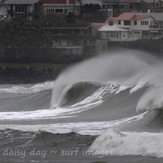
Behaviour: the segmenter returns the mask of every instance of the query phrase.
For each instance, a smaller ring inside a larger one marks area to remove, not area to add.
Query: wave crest
[[[102,85],[99,83],[97,83],[85,81],[86,82],[81,82],[75,83],[72,85],[67,85],[62,92],[62,93],[59,100],[58,105],[61,106],[69,106],[80,101],[81,101],[91,95],[99,89]]]

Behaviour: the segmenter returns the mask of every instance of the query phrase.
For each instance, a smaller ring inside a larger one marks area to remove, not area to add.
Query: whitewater
[[[92,136],[96,138],[87,148],[87,152],[102,153],[106,156],[126,156],[130,155],[141,156],[163,157],[163,95],[163,63],[161,59],[154,57],[150,54],[143,51],[122,49],[121,51],[113,51],[107,54],[98,56],[79,63],[68,68],[58,76],[58,78],[54,81],[33,85],[29,84],[23,85],[0,85],[0,135],[4,135],[7,133],[9,138],[17,131],[20,135],[25,133],[25,142],[22,146],[28,146],[36,139],[36,135],[41,132],[45,133],[67,135],[65,134],[74,133],[80,135]],[[1,150],[8,145],[8,140],[0,139],[0,144]],[[12,143],[16,146],[17,142],[12,136]],[[50,136],[50,140],[54,139]]]

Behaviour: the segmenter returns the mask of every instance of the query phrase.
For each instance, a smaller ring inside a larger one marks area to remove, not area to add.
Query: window
[[[136,34],[140,34],[140,32],[138,31],[133,32]]]
[[[63,9],[56,9],[56,13],[58,14],[62,14],[63,13]]]
[[[111,22],[110,20],[109,25],[112,26],[113,24],[112,20]]]
[[[46,9],[46,11],[48,14],[52,14],[55,13],[55,9],[51,7],[50,7]]]
[[[121,20],[118,20],[118,25],[121,25]]]
[[[134,25],[137,25],[137,21],[134,21]]]
[[[110,37],[109,36],[112,38],[116,39],[120,38],[120,33],[116,32],[112,32],[110,36],[109,34],[106,36]]]
[[[123,33],[123,37],[126,37],[126,35],[127,34]]]
[[[15,12],[20,13],[25,12],[25,6],[23,5],[18,5],[16,6],[15,7]]]
[[[125,20],[124,19],[124,24],[125,26],[130,25],[131,25],[131,21]]]
[[[149,24],[148,21],[141,21],[141,25],[148,25]]]

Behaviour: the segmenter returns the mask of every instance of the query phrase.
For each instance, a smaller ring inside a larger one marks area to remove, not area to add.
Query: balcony
[[[153,22],[150,26],[149,25],[150,29],[163,29],[163,22],[161,21],[157,21]]]
[[[156,25],[151,25],[149,26],[151,30],[152,29],[163,29],[163,24],[157,25],[159,24],[154,24]]]

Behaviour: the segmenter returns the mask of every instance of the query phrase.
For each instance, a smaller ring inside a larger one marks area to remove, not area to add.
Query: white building
[[[101,32],[101,36],[103,39],[107,39],[111,41],[134,41],[140,39],[158,38],[163,33],[159,33],[161,32],[157,30],[153,31],[151,27],[156,23],[156,21],[152,16],[148,15],[138,15],[131,13],[124,13],[117,17],[112,17],[107,20],[104,26],[99,29],[100,34]]]
[[[39,11],[41,11],[41,7],[39,3],[37,2],[40,0],[5,0],[2,2],[4,3],[0,5],[3,9],[4,10],[4,14],[6,14],[8,19],[14,18],[17,17],[22,17],[27,20],[33,20],[38,19],[40,15]]]
[[[47,16],[48,15],[54,15],[59,14],[68,15],[69,13],[73,13],[75,15],[79,15],[80,13],[80,1],[76,0],[40,0],[40,4],[41,2],[43,6],[43,15]]]

